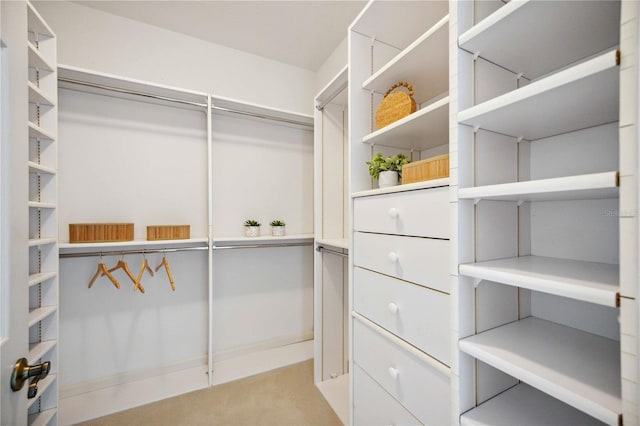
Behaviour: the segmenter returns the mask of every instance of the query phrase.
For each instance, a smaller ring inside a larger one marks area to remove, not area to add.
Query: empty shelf
[[[36,86],[31,82],[28,82],[29,102],[31,103],[49,106],[54,106],[54,102],[49,99],[42,91],[41,89]]]
[[[619,265],[535,256],[524,256],[459,265],[459,274],[479,279],[487,280],[593,303],[614,307],[618,306],[619,300]]]
[[[57,345],[57,340],[49,340],[38,343],[29,345],[29,353],[27,357],[29,364],[33,364],[38,362],[42,358]]]
[[[36,48],[30,43],[28,43],[28,61],[29,67],[37,69],[42,71],[53,72],[54,68],[49,63]]]
[[[44,273],[38,273],[30,275],[29,274],[28,282],[28,286],[30,287],[34,285],[39,284],[48,280],[56,277],[57,276],[56,272],[46,272]]]
[[[27,205],[31,208],[46,209],[55,209],[56,205],[52,203],[39,202],[33,201],[29,201]]]
[[[29,173],[36,174],[49,174],[54,175],[57,173],[55,169],[44,165],[35,163],[35,162],[30,161],[28,162],[29,168]]]
[[[28,317],[28,326],[30,327],[36,324],[40,321],[53,314],[57,311],[57,306],[46,306],[48,307],[43,307],[30,310]]]
[[[530,317],[458,341],[460,350],[594,417],[608,424],[617,425],[622,411],[620,370],[620,350],[618,342],[548,321]]]
[[[31,122],[28,123],[29,131],[29,137],[32,138],[40,139],[45,140],[51,140],[51,141],[55,140],[55,137],[46,131],[35,124]]]
[[[413,113],[395,122],[364,137],[362,141],[365,143],[382,145],[402,148],[407,149],[423,150],[446,144],[448,143],[449,135],[449,126],[448,122],[449,110],[449,97],[446,97]]]
[[[525,384],[521,383],[483,403],[476,408],[464,413],[459,420],[462,426],[501,426],[524,425],[550,426],[561,425],[579,425],[586,426],[603,424],[592,417],[537,390]]]
[[[540,80],[462,111],[458,115],[458,123],[529,140],[534,140],[616,121],[618,120],[619,78],[618,51],[611,51],[602,55]]]
[[[467,31],[459,37],[459,46],[467,51],[475,53],[516,73],[523,73],[528,79],[533,79],[592,55],[615,46],[619,43],[620,9],[620,2],[600,1],[564,1],[558,2],[536,1],[515,1],[508,3]],[[570,17],[571,24],[569,26],[566,17]]]
[[[58,413],[56,408],[52,408],[32,414],[28,414],[28,426],[45,426],[49,425],[54,416]]]
[[[41,36],[45,36],[49,38],[54,37],[54,33],[45,21],[44,21],[39,14],[31,4],[27,2],[28,30],[30,32],[38,33]]]
[[[57,238],[41,238],[37,239],[30,239],[27,246],[31,247],[42,246],[51,244],[55,244],[57,242]]]
[[[449,81],[448,28],[449,16],[447,15],[427,31],[419,38],[363,83],[363,88],[383,94],[395,83],[400,80],[408,81],[414,88],[414,97],[419,104],[448,91]]]
[[[591,199],[618,198],[618,172],[605,172],[585,175],[563,177],[502,184],[490,185],[459,189],[458,194],[459,199],[474,199],[516,201],[546,201],[580,199]]]

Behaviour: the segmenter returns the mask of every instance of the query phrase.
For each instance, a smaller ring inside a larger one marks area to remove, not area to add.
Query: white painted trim
[[[314,334],[313,330],[307,330],[301,334],[297,334],[268,340],[249,345],[245,345],[240,347],[231,348],[223,351],[213,352],[213,361],[214,365],[219,362],[248,355],[267,350],[275,349],[286,346],[313,340]]]

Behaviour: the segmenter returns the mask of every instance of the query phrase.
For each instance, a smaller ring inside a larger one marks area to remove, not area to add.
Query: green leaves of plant
[[[397,171],[400,177],[403,165],[409,162],[405,154],[400,153],[393,156],[384,157],[379,151],[370,161],[366,162],[368,166],[369,174],[375,179],[379,178],[379,173],[383,171]]]

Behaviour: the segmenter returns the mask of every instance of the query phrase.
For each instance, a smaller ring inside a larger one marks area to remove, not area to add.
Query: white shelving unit
[[[29,352],[27,356],[30,366],[51,360],[51,370],[47,378],[38,382],[38,391],[35,397],[28,402],[28,424],[56,424],[58,413],[58,323],[59,315],[58,286],[57,205],[57,109],[56,36],[32,5],[27,2],[27,19],[28,79],[26,83],[29,103],[28,144],[29,202],[29,273],[27,285],[29,294],[29,312],[28,316],[29,338]]]
[[[618,211],[629,191],[636,187],[623,179],[622,113],[631,106],[620,99],[626,89],[621,66],[635,50],[625,50],[620,23],[630,22],[637,34],[637,11],[618,2],[552,2],[522,1],[503,4],[459,3],[451,8],[452,33],[458,38],[451,51],[455,85],[449,97],[458,117],[451,134],[457,158],[455,210],[459,220],[457,318],[458,360],[453,370],[458,392],[457,408],[461,424],[636,424],[637,414],[635,396],[637,348],[627,346],[625,334],[637,335],[637,326],[624,319],[638,316],[635,302],[624,295],[626,250],[633,250]],[[576,167],[563,166],[571,159],[576,162]],[[557,156],[561,161],[546,161]]]

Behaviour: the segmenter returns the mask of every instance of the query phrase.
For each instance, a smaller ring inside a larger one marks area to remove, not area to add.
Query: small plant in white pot
[[[365,163],[368,165],[369,173],[373,179],[378,179],[378,186],[381,188],[397,185],[400,181],[402,169],[403,165],[408,163],[407,156],[401,153],[391,156],[385,157],[380,153],[378,153],[369,161]]]
[[[285,234],[285,225],[286,225],[284,221],[279,220],[275,219],[277,220],[273,220],[270,224],[272,228],[272,236],[284,236]]]
[[[245,228],[245,236],[248,237],[256,237],[260,235],[260,228],[261,224],[258,221],[251,219],[247,220],[246,220],[244,224]]]

